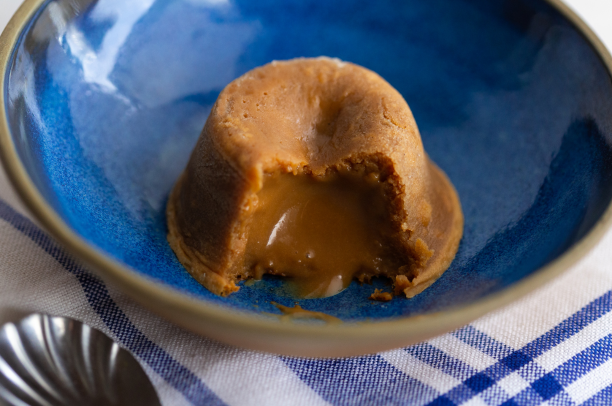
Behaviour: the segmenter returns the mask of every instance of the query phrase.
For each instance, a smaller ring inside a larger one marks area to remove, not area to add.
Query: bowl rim
[[[33,183],[19,157],[9,129],[6,113],[7,76],[22,34],[32,20],[49,0],[25,0],[0,36],[0,92],[0,157],[10,182],[27,208],[49,233],[75,255],[92,267],[100,277],[155,313],[187,329],[232,345],[292,356],[331,357],[362,355],[413,344],[460,327],[491,311],[502,307],[535,290],[574,265],[594,247],[612,225],[612,201],[590,231],[558,258],[501,292],[480,299],[475,302],[442,312],[381,321],[317,325],[308,325],[270,320],[202,301],[172,288],[165,287],[112,258],[86,241],[68,226],[46,201]],[[590,27],[568,6],[560,0],[542,0],[554,8],[573,25],[591,46],[612,78],[612,56]]]

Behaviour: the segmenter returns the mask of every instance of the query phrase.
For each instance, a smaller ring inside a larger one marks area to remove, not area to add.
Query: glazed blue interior
[[[70,227],[93,245],[143,275],[205,301],[254,312],[279,313],[270,301],[292,306],[296,300],[285,293],[281,280],[269,277],[225,298],[215,296],[198,284],[178,262],[167,243],[164,211],[168,194],[184,166],[217,95],[227,83],[252,68],[277,59],[325,55],[357,63],[377,72],[401,92],[413,110],[427,152],[452,180],[459,193],[465,216],[465,233],[458,253],[449,270],[425,292],[410,300],[398,297],[386,304],[367,300],[375,287],[389,288],[382,279],[362,286],[356,283],[334,297],[300,301],[303,308],[322,311],[346,320],[378,319],[440,311],[500,292],[556,258],[588,232],[611,201],[612,189],[612,87],[609,73],[587,41],[559,13],[541,0],[383,0],[379,1],[253,0],[57,0],[48,2],[24,32],[14,53],[12,67],[5,77],[8,120],[20,157],[39,190]]]

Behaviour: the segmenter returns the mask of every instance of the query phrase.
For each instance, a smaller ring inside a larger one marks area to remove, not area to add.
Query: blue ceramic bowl
[[[405,345],[454,328],[537,287],[571,265],[594,245],[610,222],[612,187],[612,91],[609,56],[589,29],[557,0],[383,0],[379,1],[269,0],[28,0],[2,36],[3,106],[0,129],[3,159],[14,184],[37,217],[60,240],[95,267],[106,278],[155,311],[187,328],[237,345],[296,355],[338,356],[370,352]],[[426,151],[449,176],[458,191],[465,214],[465,233],[454,263],[437,282],[417,297],[382,303],[367,300],[374,289],[386,286],[382,279],[366,286],[355,283],[335,297],[299,301],[301,307],[335,316],[346,323],[330,325],[314,322],[283,322],[270,315],[280,313],[272,302],[293,306],[296,299],[284,293],[282,281],[272,278],[247,286],[226,298],[215,296],[196,282],[179,263],[166,241],[165,207],[168,194],[185,164],[216,97],[227,83],[250,69],[274,60],[325,55],[360,64],[380,74],[406,98],[420,127]]]

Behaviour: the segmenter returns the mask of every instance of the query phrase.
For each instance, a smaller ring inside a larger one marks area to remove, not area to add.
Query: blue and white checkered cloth
[[[164,405],[488,405],[537,405],[541,404],[578,405],[612,405],[612,249],[612,231],[588,257],[564,275],[523,300],[474,322],[454,332],[417,345],[368,356],[343,359],[305,359],[285,357],[233,348],[186,332],[141,308],[122,293],[105,284],[71,256],[30,219],[0,173],[0,323],[18,319],[33,311],[76,318],[103,331],[136,355],[155,385]]]
[[[16,320],[32,312],[73,317],[108,334],[136,356],[152,380],[164,405],[539,405],[612,405],[612,235],[611,231],[593,252],[561,277],[527,297],[454,332],[417,345],[368,356],[345,359],[321,360],[291,358],[233,348],[189,333],[153,315],[93,275],[36,225],[20,204],[0,170],[0,323]],[[565,0],[583,13],[607,45],[612,47],[612,26],[608,23],[612,10],[609,0]],[[0,28],[21,0],[0,0]]]

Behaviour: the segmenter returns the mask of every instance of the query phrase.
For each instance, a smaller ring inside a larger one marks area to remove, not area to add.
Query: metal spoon
[[[132,355],[103,333],[73,319],[37,314],[33,314],[15,323],[6,323],[0,330],[0,404],[53,406],[58,405],[105,405],[156,406],[161,404],[156,392],[144,371]]]

